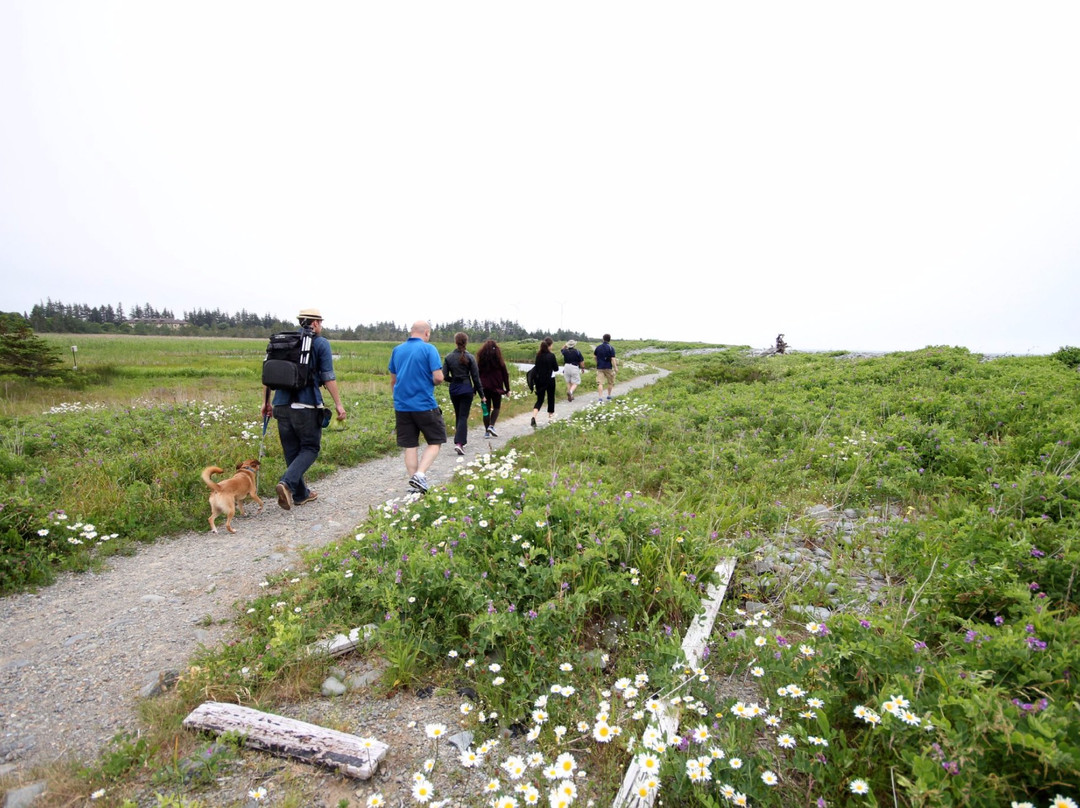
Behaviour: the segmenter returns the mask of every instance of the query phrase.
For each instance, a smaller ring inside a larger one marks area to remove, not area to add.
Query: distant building
[[[129,318],[124,321],[125,325],[135,326],[140,324],[151,325],[160,328],[179,329],[190,324],[184,320],[168,318]]]

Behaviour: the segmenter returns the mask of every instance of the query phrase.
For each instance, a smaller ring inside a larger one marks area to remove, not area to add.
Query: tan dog
[[[259,498],[256,488],[256,473],[261,463],[256,459],[244,460],[236,466],[238,472],[229,479],[218,482],[211,479],[211,475],[225,472],[222,468],[213,466],[205,468],[202,473],[202,479],[212,491],[209,497],[211,512],[209,519],[212,532],[217,533],[216,518],[222,514],[226,515],[225,527],[231,534],[236,532],[231,525],[231,520],[236,509],[243,515],[242,501],[250,495],[259,505],[259,513],[263,508],[263,501]]]

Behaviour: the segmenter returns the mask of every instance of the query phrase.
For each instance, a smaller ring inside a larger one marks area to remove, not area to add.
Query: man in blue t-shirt
[[[422,320],[414,322],[408,340],[393,349],[388,368],[391,375],[396,421],[397,445],[405,450],[405,462],[410,487],[424,494],[429,489],[426,473],[438,455],[442,444],[446,443],[446,432],[442,414],[434,395],[434,387],[443,382],[442,359],[435,347],[429,344],[431,333],[430,323]],[[420,433],[424,435],[427,446],[421,457],[418,450]]]
[[[611,401],[617,368],[616,351],[610,344],[611,334],[603,334],[603,343],[594,349],[594,354],[597,364],[598,394],[601,404],[604,400],[604,387],[607,386],[607,400]]]

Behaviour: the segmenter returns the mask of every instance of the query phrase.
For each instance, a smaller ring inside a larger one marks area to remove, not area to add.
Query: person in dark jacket
[[[484,414],[485,438],[498,437],[495,427],[501,406],[502,397],[510,393],[510,384],[508,371],[499,346],[495,340],[489,339],[483,343],[477,354],[477,359],[482,393],[488,404],[488,412]]]
[[[276,487],[278,505],[285,510],[317,499],[317,493],[307,487],[304,475],[319,456],[324,418],[323,398],[319,387],[323,385],[333,398],[338,421],[345,421],[346,414],[336,380],[330,343],[321,335],[323,318],[319,309],[309,308],[301,310],[298,316],[300,328],[309,330],[314,338],[312,344],[312,363],[313,371],[309,385],[300,391],[274,390],[272,402],[270,390],[264,386],[262,414],[264,419],[273,416],[277,423],[280,441],[287,466]]]
[[[456,349],[445,356],[443,366],[443,375],[449,385],[449,393],[455,412],[456,421],[455,438],[455,450],[458,455],[463,455],[468,436],[468,420],[474,395],[480,395],[482,401],[486,401],[481,384],[477,361],[473,355],[466,350],[469,335],[459,331],[455,336]]]
[[[577,349],[575,340],[568,340],[561,350],[563,358],[563,372],[567,385],[567,396],[569,403],[574,400],[574,392],[581,381],[581,372],[584,368],[584,358],[581,352]]]
[[[552,339],[548,338],[541,342],[535,361],[535,379],[534,386],[537,396],[532,415],[531,422],[532,427],[537,427],[536,417],[539,413],[546,397],[547,401],[548,423],[553,422],[555,410],[555,375],[558,371],[558,362],[551,350]]]

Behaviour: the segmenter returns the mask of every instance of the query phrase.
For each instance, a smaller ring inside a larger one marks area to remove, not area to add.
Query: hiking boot
[[[568,393],[568,400],[569,402],[573,402],[574,398],[573,393]]]
[[[460,444],[455,444],[455,452],[459,455],[464,455],[465,453],[463,446]]]
[[[428,482],[424,474],[416,473],[408,480],[410,487],[422,493],[426,493],[429,488]]]
[[[276,488],[277,500],[280,507],[285,510],[292,510],[293,502],[292,492],[284,482],[279,482]]]
[[[530,425],[535,428],[537,425],[536,419],[535,417],[531,417],[530,421]]]
[[[309,495],[305,498],[301,500],[294,500],[294,505],[298,505],[297,506],[317,500],[318,496],[317,492],[310,490]]]
[[[494,426],[490,426],[488,430],[490,437],[499,437],[497,432],[495,430]]]

